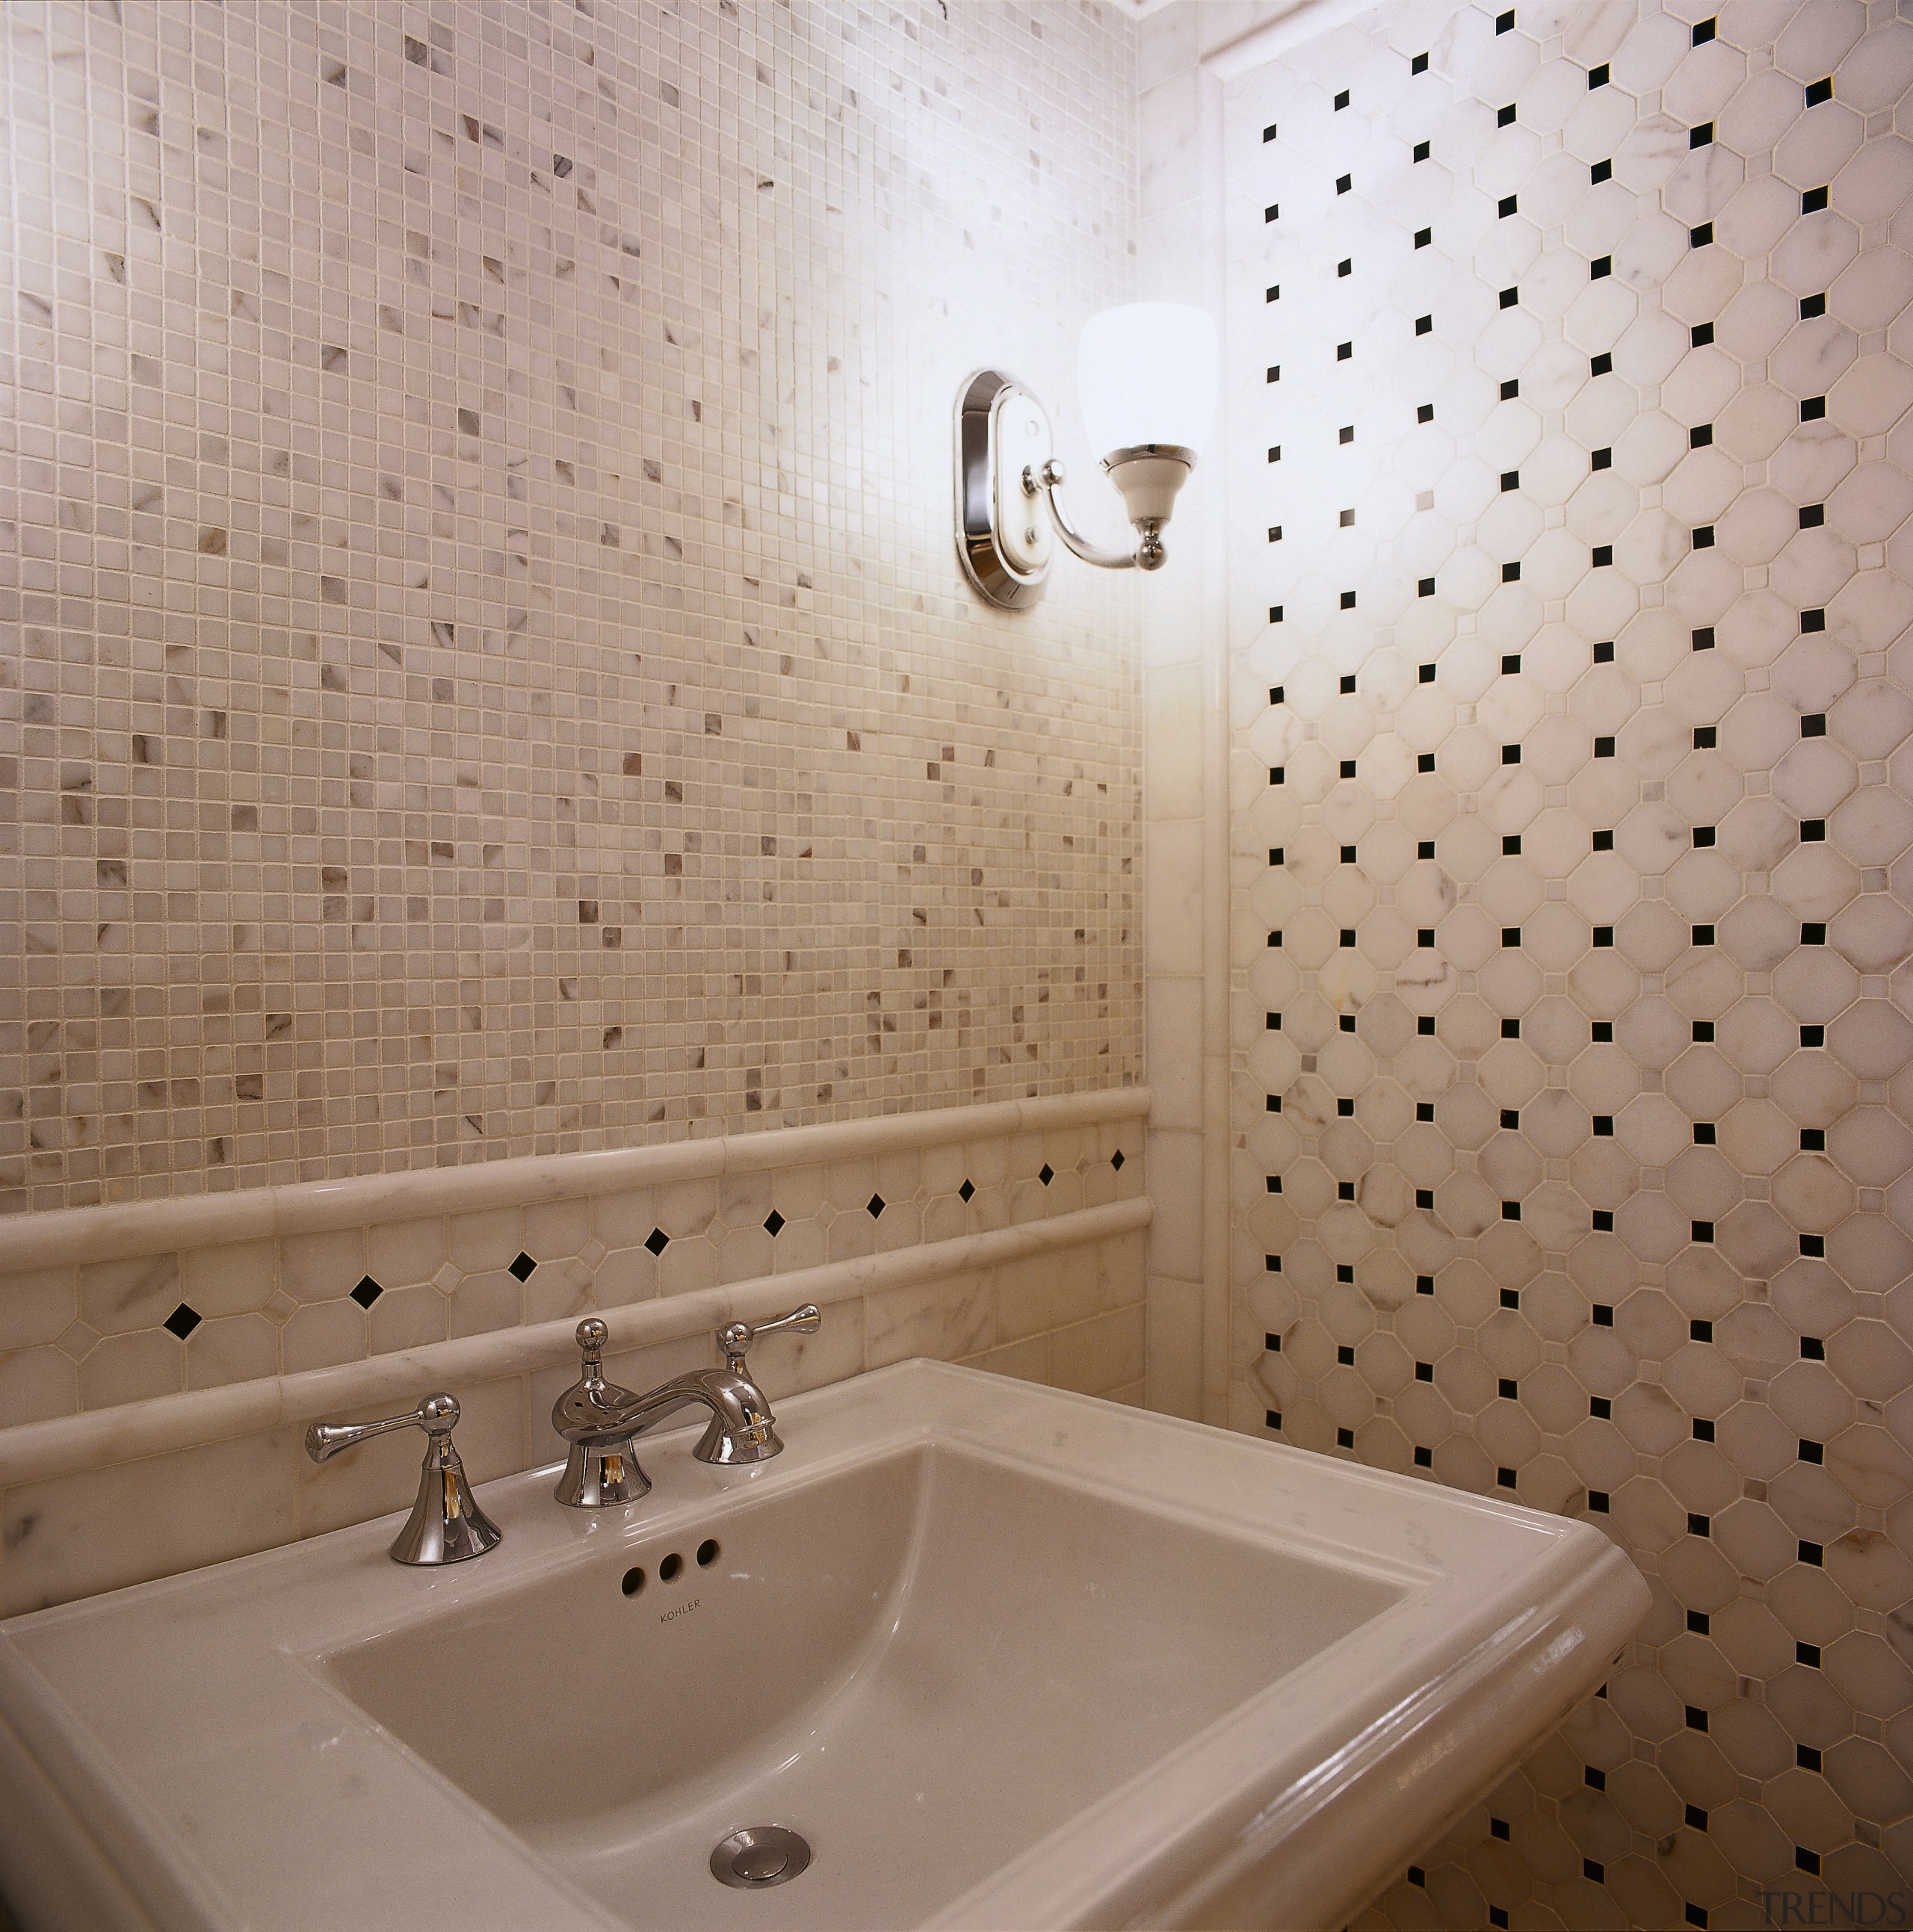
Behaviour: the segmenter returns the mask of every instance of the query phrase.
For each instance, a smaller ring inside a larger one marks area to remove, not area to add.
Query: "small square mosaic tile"
[[[1081,320],[1133,290],[1134,35],[1113,8],[719,1],[675,8],[524,0],[125,0],[89,7],[20,0],[4,8],[8,217],[0,265],[0,1209],[50,1208],[581,1148],[1131,1082],[1140,1059],[1137,625],[1126,586],[1074,570],[1032,615],[985,613],[965,593],[950,528],[949,414],[961,378],[993,360],[1066,397]]]

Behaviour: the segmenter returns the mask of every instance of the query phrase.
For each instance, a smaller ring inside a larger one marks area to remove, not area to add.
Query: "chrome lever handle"
[[[484,1513],[471,1491],[452,1436],[461,1412],[458,1400],[447,1392],[429,1394],[410,1412],[359,1425],[311,1425],[305,1438],[305,1452],[315,1463],[323,1464],[335,1455],[371,1438],[403,1428],[419,1427],[428,1437],[417,1495],[410,1517],[389,1548],[392,1559],[404,1564],[433,1567],[467,1560],[497,1546],[503,1534]]]
[[[361,1425],[310,1425],[304,1440],[306,1453],[315,1463],[323,1464],[335,1455],[368,1438],[402,1428],[417,1426],[432,1438],[449,1438],[461,1417],[460,1404],[451,1394],[441,1392],[425,1397],[414,1411]]]
[[[814,1334],[821,1328],[821,1312],[814,1304],[806,1304],[781,1317],[756,1325],[736,1321],[719,1329],[716,1338],[725,1355],[727,1370],[740,1377],[746,1373],[746,1354],[755,1340],[766,1335],[781,1332]]]

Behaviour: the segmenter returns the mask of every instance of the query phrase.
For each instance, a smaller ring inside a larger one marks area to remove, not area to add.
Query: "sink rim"
[[[866,1465],[922,1452],[945,1453],[1020,1474],[1035,1474],[1059,1489],[1077,1491],[1147,1516],[1181,1521],[1263,1550],[1278,1550],[1408,1592],[1437,1582],[1441,1574],[1433,1565],[1377,1552],[1354,1553],[1320,1534],[1281,1533],[1199,1503],[1179,1506],[1079,1470],[1032,1465],[1028,1458],[926,1424],[913,1432],[887,1433],[867,1443],[846,1446],[788,1470],[778,1492],[819,1487]],[[612,1562],[611,1551],[581,1544],[540,1552],[526,1574],[467,1564],[447,1573],[447,1581],[468,1587],[442,1601],[410,1606],[396,1618],[385,1612],[379,1625],[340,1629],[319,1646],[281,1649],[284,1657],[329,1669],[343,1653],[552,1576]],[[743,1508],[764,1507],[746,1471],[746,1480],[730,1484],[716,1495],[617,1525],[620,1555]],[[488,1496],[514,1484],[545,1484],[563,1463],[557,1461],[474,1487]],[[385,1518],[307,1540],[314,1543],[372,1528],[385,1535],[406,1514],[401,1510]],[[695,1438],[703,1426],[696,1421],[672,1431],[680,1448]],[[232,1562],[257,1564],[281,1552],[275,1550]],[[180,1579],[170,1578],[128,1589],[152,1590]],[[74,1606],[61,1605],[27,1617],[50,1616]],[[654,1498],[655,1495],[626,1508],[643,1511]],[[1377,1613],[1377,1620],[1401,1607],[1392,1603]],[[0,1638],[10,1627],[0,1621]]]
[[[30,1756],[65,1756],[67,1803],[77,1782],[108,1859],[156,1878],[155,1864],[173,1867],[182,1923],[233,1923],[208,1894],[224,1890],[155,1816],[126,1761],[128,1740],[110,1750],[41,1663],[131,1616],[179,1640],[182,1609],[253,1621],[252,1658],[282,1666],[337,1652],[398,1626],[714,1518],[767,1488],[827,1480],[833,1472],[937,1438],[1147,1507],[1366,1574],[1379,1557],[1404,1596],[1069,1820],[926,1923],[1056,1924],[1203,1912],[1284,1844],[1280,1896],[1311,1912],[1309,1886],[1347,1882],[1374,1827],[1329,1828],[1388,1762],[1446,1718],[1449,1754],[1470,1760],[1462,1802],[1539,1730],[1513,1708],[1548,1652],[1578,1628],[1580,1639],[1547,1665],[1564,1710],[1593,1688],[1647,1605],[1647,1589],[1627,1560],[1594,1527],[1245,1436],[932,1361],[901,1363],[785,1402],[786,1455],[746,1472],[707,1471],[689,1460],[690,1430],[657,1438],[659,1490],[605,1524],[551,1504],[545,1468],[480,1486],[487,1510],[513,1533],[484,1563],[433,1574],[422,1588],[383,1556],[389,1522],[363,1524],[206,1570],[32,1613],[0,1624],[0,1721]],[[573,1911],[547,1922],[617,1925],[449,1780],[498,1852],[510,1847]],[[259,1630],[261,1602],[311,1616],[322,1598],[330,1616],[321,1642],[289,1641]],[[1482,1706],[1470,1728],[1434,1695],[1472,1673]],[[1311,1841],[1335,1840],[1326,1876],[1292,1842],[1304,1822]],[[336,1688],[329,1692],[390,1751],[405,1748]],[[1459,1763],[1419,1797],[1449,1810]],[[92,1750],[41,1749],[61,1722]],[[15,1753],[0,1749],[0,1790],[18,1780]],[[1538,1600],[1511,1631],[1513,1599]],[[1311,1798],[1303,1813],[1282,1803],[1290,1792]],[[407,1780],[426,1766],[406,1751]]]

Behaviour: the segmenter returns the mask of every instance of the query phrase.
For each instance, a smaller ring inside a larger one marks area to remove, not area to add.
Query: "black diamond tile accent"
[[[190,1306],[182,1302],[176,1306],[162,1325],[183,1342],[200,1324],[202,1318]]]
[[[1054,1170],[1046,1162],[1039,1172],[1038,1178],[1047,1188],[1054,1179]]]
[[[880,1194],[874,1193],[866,1205],[866,1210],[873,1219],[880,1217],[887,1204]]]
[[[763,1224],[767,1232],[774,1238],[786,1224],[785,1217],[773,1208]]]
[[[966,1178],[959,1190],[960,1196],[966,1204],[972,1198],[976,1191],[972,1182]]]
[[[660,1256],[669,1243],[670,1238],[661,1228],[655,1227],[643,1245],[656,1256]]]
[[[509,1271],[521,1282],[526,1280],[535,1270],[538,1264],[527,1253],[521,1250],[509,1266]]]
[[[380,1284],[368,1274],[363,1276],[350,1292],[350,1296],[362,1309],[369,1309],[384,1292]]]
[[[1119,1172],[1125,1164],[1125,1156],[1121,1150],[1118,1149],[1112,1156],[1110,1165]]]

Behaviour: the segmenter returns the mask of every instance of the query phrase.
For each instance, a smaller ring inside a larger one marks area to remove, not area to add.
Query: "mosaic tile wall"
[[[1318,1450],[1590,1519],[1629,1552],[1653,1586],[1652,1618],[1608,1687],[1364,1918],[1365,1927],[1757,1926],[1774,1891],[1842,1900],[1905,1888],[1913,1862],[1913,1100],[1907,962],[1913,927],[1913,154],[1906,138],[1913,22],[1842,0],[1693,8],[1519,0],[1511,8],[1402,5],[1327,33],[1232,87],[1228,113],[1233,386],[1244,432],[1231,480],[1237,1020],[1235,1423]]]
[[[950,535],[949,410],[960,379],[987,358],[1068,396],[1077,327],[1133,286],[1134,32],[1106,6],[523,0],[125,0],[88,7],[19,0],[0,10],[8,91],[0,472],[0,806],[7,833],[0,903],[0,1208],[47,1208],[546,1152],[1131,1082],[1140,1053],[1134,862],[1139,760],[1133,601],[1122,583],[1067,567],[1035,614],[987,614],[966,596]]]

